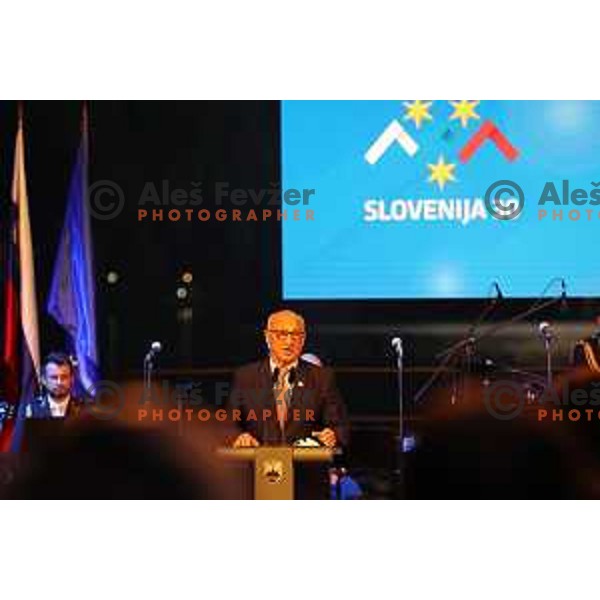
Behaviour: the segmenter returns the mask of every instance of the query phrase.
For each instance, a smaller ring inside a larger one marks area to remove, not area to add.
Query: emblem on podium
[[[277,460],[275,461],[271,460],[267,460],[263,462],[261,470],[263,476],[269,484],[276,484],[282,481],[283,474],[283,465],[282,461]]]

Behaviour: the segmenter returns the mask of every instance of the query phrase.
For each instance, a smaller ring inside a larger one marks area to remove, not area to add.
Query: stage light
[[[112,270],[108,272],[106,276],[106,280],[109,285],[115,285],[118,283],[119,279],[119,275],[116,271]]]

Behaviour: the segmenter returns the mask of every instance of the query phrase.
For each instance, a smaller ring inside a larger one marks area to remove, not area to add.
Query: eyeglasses
[[[296,331],[274,330],[268,330],[268,334],[269,333],[274,336],[275,340],[282,341],[286,339],[288,335],[293,339],[291,340],[297,341],[303,339],[305,335],[305,331]]]

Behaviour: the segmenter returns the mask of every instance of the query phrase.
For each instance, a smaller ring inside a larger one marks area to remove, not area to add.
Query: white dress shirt
[[[50,396],[48,396],[48,401],[51,414],[52,418],[61,418],[65,417],[68,405],[71,399],[70,395],[58,401],[57,401]]]

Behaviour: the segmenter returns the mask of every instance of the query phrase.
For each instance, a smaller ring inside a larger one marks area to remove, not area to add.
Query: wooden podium
[[[294,500],[294,462],[332,462],[333,458],[340,451],[334,448],[315,447],[264,446],[256,448],[222,448],[218,450],[218,455],[224,459],[236,461],[252,461],[254,465],[254,498],[258,500]]]

